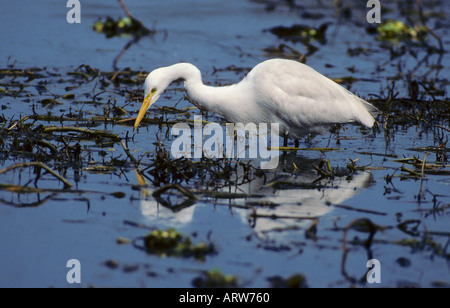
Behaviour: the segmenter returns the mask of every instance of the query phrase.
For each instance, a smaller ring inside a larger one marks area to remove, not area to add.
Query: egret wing
[[[284,121],[285,127],[311,128],[332,125],[338,123],[345,123],[358,122],[369,127],[373,126],[374,120],[372,114],[376,114],[376,108],[358,97],[330,79],[324,76],[308,66],[296,62],[281,60],[274,60],[264,62],[248,75],[254,85],[257,96],[258,104],[269,110]]]

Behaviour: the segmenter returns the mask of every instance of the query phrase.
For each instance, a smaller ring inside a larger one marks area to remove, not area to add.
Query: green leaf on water
[[[409,26],[403,22],[398,20],[388,20],[377,27],[377,31],[379,35],[377,39],[382,40],[400,41],[416,39],[421,39],[427,34],[428,30],[427,26],[419,25],[412,27]]]

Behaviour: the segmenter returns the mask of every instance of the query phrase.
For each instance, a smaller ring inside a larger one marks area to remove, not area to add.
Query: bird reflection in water
[[[153,197],[155,190],[151,188],[142,188],[141,193],[140,207],[143,215],[149,223],[174,227],[179,227],[198,223],[195,213],[204,209],[204,206],[229,206],[231,215],[240,218],[244,224],[250,224],[257,236],[266,236],[270,233],[281,233],[277,231],[297,229],[304,229],[314,224],[315,220],[333,211],[334,205],[338,205],[351,198],[370,185],[372,177],[370,172],[360,171],[349,176],[347,171],[345,175],[321,179],[316,170],[312,166],[316,161],[297,156],[292,152],[282,162],[276,170],[265,171],[263,175],[253,177],[249,180],[236,185],[235,179],[242,178],[243,168],[238,168],[234,179],[230,179],[229,183],[211,194],[208,188],[204,189],[190,188],[192,193],[199,197],[199,201],[189,198],[175,189],[167,190],[164,196]],[[295,173],[282,171],[295,162],[297,169]],[[140,184],[144,184],[142,176],[138,176]]]

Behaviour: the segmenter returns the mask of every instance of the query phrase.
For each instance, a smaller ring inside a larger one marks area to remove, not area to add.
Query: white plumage
[[[230,122],[237,123],[280,123],[280,132],[287,133],[295,138],[312,133],[324,133],[333,125],[339,123],[359,123],[371,128],[374,123],[374,116],[379,112],[374,106],[353,94],[338,84],[306,65],[295,61],[282,59],[272,59],[263,62],[254,67],[242,81],[234,85],[219,87],[212,87],[203,84],[200,71],[193,65],[188,63],[180,63],[154,70],[147,77],[145,83],[145,99],[135,123],[136,129],[147,110],[159,97],[164,90],[175,80],[183,79],[188,96],[202,108],[217,113]]]

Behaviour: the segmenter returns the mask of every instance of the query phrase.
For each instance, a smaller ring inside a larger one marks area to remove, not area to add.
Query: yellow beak
[[[144,100],[134,124],[134,129],[137,129],[138,126],[142,120],[147,111],[151,105],[152,103],[152,98],[154,94],[155,93],[151,93],[147,95]]]

